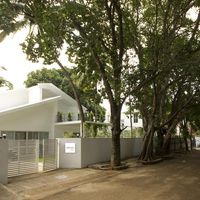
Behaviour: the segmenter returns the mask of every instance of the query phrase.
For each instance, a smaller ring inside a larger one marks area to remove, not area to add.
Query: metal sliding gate
[[[27,174],[34,173],[38,172],[38,168],[39,150],[39,145],[38,140],[8,140],[8,177],[17,176]]]
[[[44,158],[43,163],[43,171],[47,171],[56,169],[57,167],[57,140],[55,139],[49,139],[47,140],[43,140],[43,160]]]
[[[41,167],[41,163],[42,165],[43,171],[47,171],[56,169],[57,167],[57,140],[55,139],[47,139],[42,141],[36,140],[8,140],[8,177],[18,176],[22,175],[35,173],[39,172],[39,164]]]

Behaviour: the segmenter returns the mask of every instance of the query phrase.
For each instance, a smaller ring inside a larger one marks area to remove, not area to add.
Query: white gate
[[[56,169],[57,167],[57,148],[58,150],[57,144],[57,140],[55,139],[46,139],[48,140],[43,140],[43,160],[44,158],[43,163],[43,171],[47,171]]]
[[[34,173],[38,172],[39,149],[39,144],[38,140],[8,140],[8,177],[17,176],[21,175]]]

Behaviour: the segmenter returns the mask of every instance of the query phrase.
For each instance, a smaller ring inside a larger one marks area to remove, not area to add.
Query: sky
[[[4,71],[5,70],[0,70],[0,76],[1,76],[12,83],[15,89],[23,88],[25,87],[24,82],[27,78],[27,74],[32,71],[39,69],[43,67],[52,68],[58,68],[58,66],[56,65],[46,66],[41,63],[43,62],[37,63],[31,63],[33,62],[26,60],[26,56],[23,52],[21,47],[20,44],[24,41],[27,34],[27,30],[26,29],[22,29],[22,30],[18,32],[7,37],[4,41],[0,43],[0,67],[2,66],[6,68],[8,70]]]

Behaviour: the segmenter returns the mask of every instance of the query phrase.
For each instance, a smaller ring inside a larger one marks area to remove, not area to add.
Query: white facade
[[[133,129],[138,128],[142,128],[143,126],[142,119],[138,110],[134,110],[131,116],[131,119],[130,119],[130,115],[128,115],[124,113],[121,114],[121,124],[123,127],[127,127],[126,130],[131,130],[131,121],[129,121],[132,120],[132,127]]]
[[[79,110],[76,101],[52,84],[48,83],[43,83],[36,86],[19,90],[13,90],[5,91],[0,93],[0,135],[6,134],[10,136],[14,133],[15,137],[11,139],[32,139],[32,135],[46,135],[45,137],[52,138],[59,138],[64,136],[64,132],[71,130],[77,129],[80,125],[80,121],[78,121],[78,116]],[[58,112],[62,115],[62,121],[57,122],[57,118]],[[69,115],[69,111],[71,116],[70,123],[65,116]],[[87,109],[83,107],[84,111]]]

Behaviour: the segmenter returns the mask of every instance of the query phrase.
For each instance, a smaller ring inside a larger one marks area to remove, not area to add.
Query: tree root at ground
[[[120,166],[112,166],[108,163],[103,163],[95,164],[88,166],[89,168],[103,170],[121,170],[129,168],[128,167],[128,165],[126,163],[122,162]]]
[[[149,164],[147,165],[159,163],[163,161],[163,158],[155,158],[157,159],[147,160],[138,160],[138,163],[141,163],[146,165]]]

